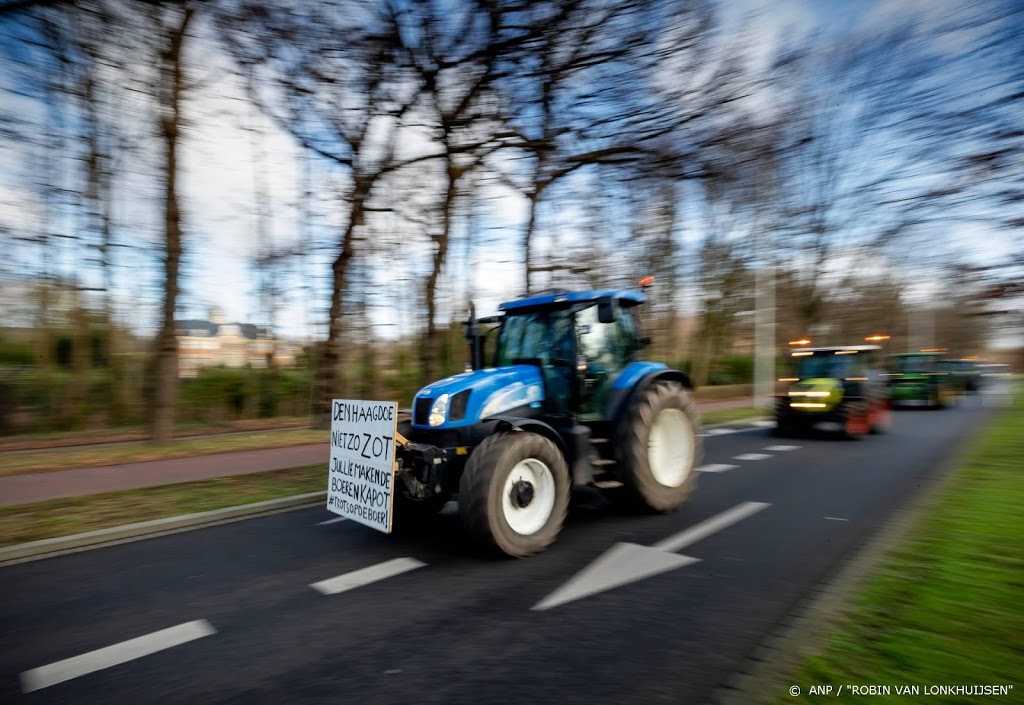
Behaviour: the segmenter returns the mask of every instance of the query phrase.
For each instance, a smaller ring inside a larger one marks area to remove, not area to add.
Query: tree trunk
[[[338,370],[340,355],[339,347],[342,334],[342,323],[341,318],[344,293],[346,289],[349,263],[354,253],[354,247],[357,230],[363,223],[365,201],[372,187],[372,181],[354,173],[353,178],[353,192],[350,210],[350,218],[343,235],[340,250],[332,265],[332,294],[329,312],[328,333],[320,368],[318,372],[320,390],[318,407],[316,411],[319,426],[326,428],[330,426],[330,410],[332,401],[341,391],[341,378]]]
[[[152,420],[152,442],[159,445],[168,443],[173,436],[178,379],[178,349],[174,321],[179,285],[178,281],[182,239],[177,187],[177,150],[181,118],[181,103],[184,84],[182,48],[188,25],[193,13],[192,7],[184,7],[180,23],[171,30],[161,69],[160,86],[164,111],[161,122],[165,146],[165,227],[164,294],[161,326],[156,338],[154,406]]]
[[[438,374],[438,356],[439,338],[435,320],[436,314],[436,294],[437,284],[445,263],[449,243],[453,208],[457,193],[457,183],[461,175],[449,157],[447,163],[447,183],[443,205],[441,232],[435,239],[437,246],[433,258],[433,266],[426,283],[427,320],[424,344],[421,351],[422,371],[426,384],[434,381]]]
[[[72,310],[71,353],[71,377],[68,390],[68,402],[64,409],[62,428],[78,428],[82,426],[86,413],[88,386],[89,338],[88,317],[79,293],[75,291],[76,295]]]
[[[539,203],[539,191],[536,187],[528,194],[529,204],[529,217],[524,235],[523,246],[524,266],[525,270],[524,291],[524,295],[528,296],[532,290],[532,285],[531,276],[533,272],[531,260],[532,249],[532,240],[535,229],[538,203]]]
[[[707,385],[709,376],[709,371],[712,354],[712,338],[714,333],[710,324],[710,317],[706,315],[705,319],[700,331],[697,355],[693,363],[693,382],[696,387],[702,387]]]

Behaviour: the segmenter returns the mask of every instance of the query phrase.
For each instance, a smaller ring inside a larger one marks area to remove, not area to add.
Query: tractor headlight
[[[428,424],[433,427],[443,425],[446,420],[449,401],[449,394],[441,394],[434,402],[430,409],[428,420]]]

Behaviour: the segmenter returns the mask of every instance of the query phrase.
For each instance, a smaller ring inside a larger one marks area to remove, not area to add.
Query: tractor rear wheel
[[[459,498],[460,515],[471,536],[489,549],[497,549],[512,557],[524,557],[544,550],[554,541],[564,524],[569,502],[569,476],[566,462],[560,450],[551,440],[535,433],[510,431],[497,433],[487,438],[472,451],[460,481]]]
[[[875,434],[881,434],[888,433],[891,429],[891,406],[889,402],[883,400],[876,403],[874,409],[869,418],[870,429],[870,433]]]
[[[634,502],[655,511],[664,512],[676,509],[684,503],[696,483],[696,467],[702,456],[702,447],[696,410],[690,395],[680,384],[673,382],[659,382],[643,391],[636,400],[619,432],[619,445],[621,456],[622,480]]]

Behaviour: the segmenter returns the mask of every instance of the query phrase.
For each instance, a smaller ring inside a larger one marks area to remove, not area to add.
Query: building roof
[[[229,326],[237,326],[242,336],[248,339],[253,340],[266,336],[267,330],[259,327],[254,324],[242,323],[227,323],[219,324],[199,319],[175,320],[175,327],[179,335],[185,335],[207,337],[215,337],[220,333],[220,329]]]
[[[628,308],[642,303],[646,300],[646,296],[639,291],[627,290],[592,290],[588,291],[568,292],[565,291],[548,292],[499,304],[499,310],[508,311],[531,308],[548,307],[553,307],[564,304],[568,305],[580,303],[595,303],[602,299],[609,298],[616,299],[621,306]]]

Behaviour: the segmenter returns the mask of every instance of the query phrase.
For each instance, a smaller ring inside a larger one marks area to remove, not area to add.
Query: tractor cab
[[[582,420],[602,419],[613,384],[634,360],[644,343],[630,309],[644,302],[644,294],[629,291],[553,292],[502,304],[500,308],[505,312],[498,335],[494,364],[498,368],[522,364],[532,365],[540,368],[544,389],[544,408],[549,413],[579,414]]]

